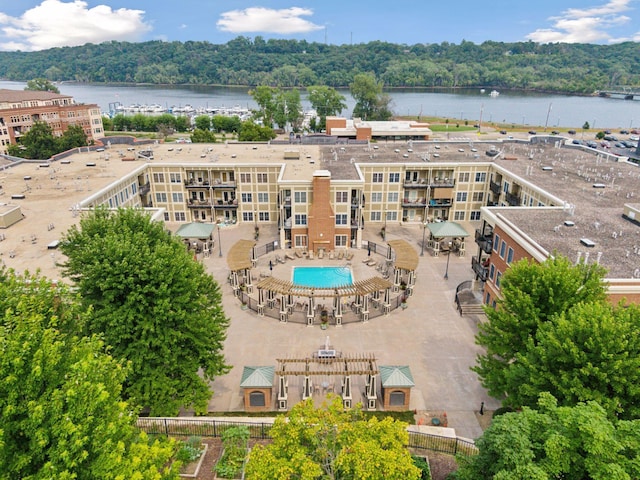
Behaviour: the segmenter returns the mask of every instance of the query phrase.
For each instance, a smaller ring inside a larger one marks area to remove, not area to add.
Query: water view
[[[625,100],[614,98],[587,97],[505,91],[500,91],[498,96],[491,96],[489,90],[469,89],[450,91],[436,91],[429,89],[408,89],[389,91],[392,101],[392,109],[397,115],[446,117],[453,121],[477,123],[481,119],[483,123],[496,122],[520,125],[579,128],[587,121],[592,128],[628,129],[640,126],[640,100]],[[58,86],[62,94],[72,95],[78,102],[98,104],[105,114],[115,110],[117,105],[127,106],[135,104],[159,106],[163,109],[191,107],[204,109],[241,107],[251,109],[257,107],[246,87],[172,86],[134,85],[121,86],[63,83]],[[355,102],[347,90],[340,90],[346,98],[347,109],[341,113],[350,118]],[[23,89],[27,82],[0,81],[0,88]],[[311,108],[304,91],[302,95],[303,108]]]

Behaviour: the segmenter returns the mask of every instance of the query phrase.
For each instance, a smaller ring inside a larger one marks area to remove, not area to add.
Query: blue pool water
[[[333,288],[346,285],[352,285],[353,279],[351,269],[347,267],[293,267],[292,282],[296,285],[318,288]]]

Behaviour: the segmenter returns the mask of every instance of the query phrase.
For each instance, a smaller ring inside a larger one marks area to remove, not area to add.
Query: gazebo
[[[240,385],[244,391],[244,406],[246,411],[266,411],[271,410],[272,396],[272,390],[275,370],[273,366],[245,366],[244,368]]]
[[[379,366],[381,381],[384,410],[408,410],[410,403],[410,395],[411,389],[415,384],[409,366]]]
[[[433,250],[434,256],[438,256],[440,251],[457,251],[459,256],[465,255],[465,239],[469,234],[459,223],[446,221],[444,222],[427,223],[426,227],[430,232],[430,237],[428,243],[428,247]],[[451,247],[442,245],[443,240],[450,238]]]
[[[213,233],[215,226],[214,224],[208,223],[192,222],[187,224],[181,225],[176,232],[175,235],[183,240],[188,244],[189,248],[194,247],[197,253],[198,253],[201,246],[197,241],[201,241],[205,256],[207,258],[214,244]]]

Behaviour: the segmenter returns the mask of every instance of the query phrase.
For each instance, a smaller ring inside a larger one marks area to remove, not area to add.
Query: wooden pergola
[[[392,240],[387,243],[395,253],[394,272],[394,291],[398,291],[404,277],[407,276],[405,294],[407,297],[412,295],[416,279],[415,272],[418,266],[419,258],[417,251],[410,243],[404,240]]]
[[[277,359],[278,365],[276,374],[278,375],[278,410],[287,410],[288,392],[288,385],[287,376],[303,376],[302,400],[312,397],[314,391],[319,392],[319,385],[314,385],[313,377],[327,377],[332,378],[336,377],[340,379],[340,394],[345,408],[351,408],[353,399],[352,394],[351,375],[366,375],[366,384],[367,408],[375,411],[377,402],[377,375],[380,374],[374,354],[355,354],[357,355],[338,356],[336,355],[322,358],[312,357],[297,357]],[[334,392],[335,388],[334,383],[326,383],[322,390]]]
[[[254,253],[254,249],[256,242],[252,240],[240,240],[231,247],[227,256],[227,263],[231,272],[230,277],[230,282],[236,296],[240,287],[239,275],[244,276],[245,284],[248,293],[252,292],[252,287],[250,271],[255,262]]]

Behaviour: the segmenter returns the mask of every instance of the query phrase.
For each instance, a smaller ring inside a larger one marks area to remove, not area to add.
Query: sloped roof
[[[427,227],[430,231],[433,237],[437,238],[452,237],[468,237],[469,234],[459,223],[446,221],[444,222],[440,222],[428,223]]]
[[[245,366],[243,370],[240,386],[244,388],[271,387],[273,386],[274,373],[275,369],[273,366]]]
[[[213,224],[196,222],[192,222],[192,223],[181,225],[179,229],[176,231],[175,235],[181,238],[189,238],[206,239],[210,237],[215,227]]]
[[[419,262],[418,254],[414,247],[408,242],[404,240],[392,240],[387,243],[393,248],[396,255],[395,262],[395,267],[410,271],[416,270]]]
[[[409,366],[379,366],[382,387],[413,387],[415,384]]]
[[[251,251],[256,244],[256,242],[251,240],[238,240],[230,249],[227,255],[227,262],[231,271],[235,271],[252,268]]]

